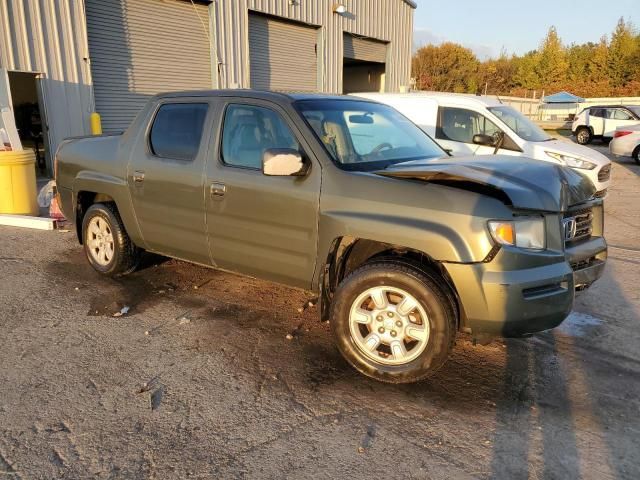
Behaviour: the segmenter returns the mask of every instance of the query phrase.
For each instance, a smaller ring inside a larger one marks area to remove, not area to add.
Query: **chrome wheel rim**
[[[107,266],[111,261],[114,255],[114,241],[112,232],[110,226],[106,220],[100,217],[94,217],[89,222],[87,230],[87,242],[88,250],[93,260],[98,264],[102,266]]]
[[[350,310],[349,323],[351,337],[360,351],[367,357],[377,363],[388,365],[401,365],[411,362],[423,353],[427,346],[430,332],[428,317],[424,308],[415,297],[402,289],[386,286],[381,286],[368,289],[359,295],[353,303]]]

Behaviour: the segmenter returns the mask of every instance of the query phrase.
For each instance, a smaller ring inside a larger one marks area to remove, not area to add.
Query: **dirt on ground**
[[[317,308],[307,306],[311,293],[157,257],[147,256],[143,270],[116,280],[101,277],[90,268],[72,230],[46,232],[0,227],[0,479],[55,478],[284,478],[555,479],[639,479],[640,464],[640,168],[627,159],[614,164],[612,189],[606,203],[610,255],[605,277],[577,298],[574,314],[558,329],[528,338],[474,346],[470,338],[460,334],[451,359],[434,378],[417,384],[393,386],[372,381],[353,371],[333,346],[328,324],[320,322]]]

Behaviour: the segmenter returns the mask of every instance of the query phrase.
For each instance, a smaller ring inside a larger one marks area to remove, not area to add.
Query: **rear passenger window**
[[[155,156],[186,161],[192,161],[197,155],[201,141],[204,123],[209,105],[205,103],[185,103],[183,104],[164,104],[157,111],[150,133],[150,148]]]
[[[605,117],[605,113],[604,109],[594,108],[596,109],[591,109],[589,112],[590,116],[596,117],[603,118]]]
[[[228,165],[262,170],[262,158],[265,150],[275,148],[301,149],[294,135],[282,117],[276,112],[268,108],[246,105],[229,105],[226,111],[224,121],[222,145],[222,158],[224,163]]]

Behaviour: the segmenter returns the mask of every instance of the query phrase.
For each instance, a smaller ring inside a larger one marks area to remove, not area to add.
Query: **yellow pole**
[[[92,112],[90,116],[90,121],[91,131],[93,135],[102,135],[101,119],[100,115],[96,112]]]

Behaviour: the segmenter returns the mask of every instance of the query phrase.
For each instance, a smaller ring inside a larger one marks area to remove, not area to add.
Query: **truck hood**
[[[395,165],[374,173],[389,177],[419,180],[477,192],[498,198],[506,204],[519,209],[554,212],[566,211],[569,207],[583,203],[591,199],[596,190],[592,183],[588,178],[573,170],[553,163],[525,158],[502,155],[489,156],[454,157],[413,161]]]

